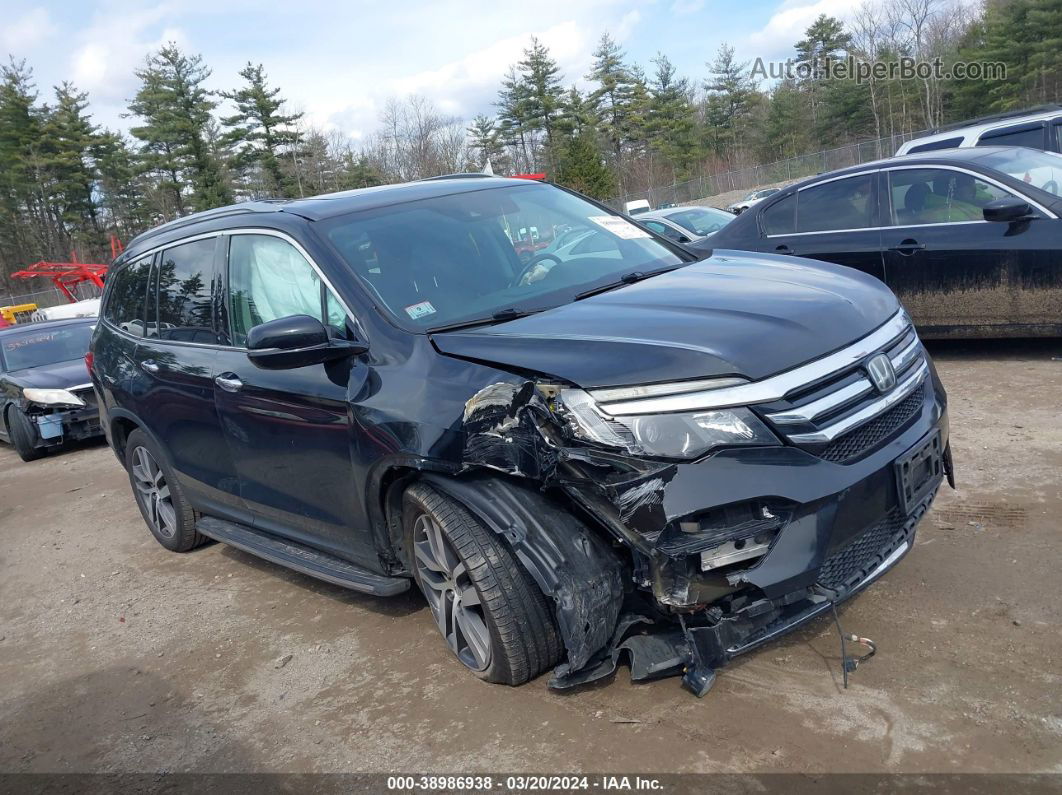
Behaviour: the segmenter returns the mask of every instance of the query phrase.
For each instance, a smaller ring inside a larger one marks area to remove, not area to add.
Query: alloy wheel
[[[137,496],[154,531],[163,538],[173,538],[177,530],[176,512],[171,499],[169,486],[166,482],[165,475],[152,455],[145,447],[139,446],[133,452],[132,473]]]
[[[490,635],[480,598],[469,576],[466,565],[457,556],[438,523],[430,515],[422,514],[415,520],[413,531],[415,564],[422,588],[438,627],[450,648],[460,661],[474,671],[484,671],[491,665],[492,653]]]

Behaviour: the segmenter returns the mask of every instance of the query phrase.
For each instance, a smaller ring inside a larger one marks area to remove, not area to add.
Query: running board
[[[246,526],[212,517],[203,517],[196,522],[196,530],[203,535],[298,572],[353,590],[378,596],[393,596],[405,591],[411,586],[408,578],[395,578],[370,572],[342,559],[297,543],[270,536]]]

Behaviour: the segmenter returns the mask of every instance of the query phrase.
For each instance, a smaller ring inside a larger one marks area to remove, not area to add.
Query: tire
[[[10,406],[7,411],[6,422],[11,442],[22,461],[29,462],[39,459],[46,455],[46,450],[35,446],[36,433],[31,422],[27,416],[15,406]]]
[[[551,605],[503,539],[482,524],[461,505],[424,484],[412,484],[403,495],[403,527],[411,572],[426,598],[437,626],[456,657],[482,680],[514,686],[528,681],[554,666],[561,658],[563,649]],[[446,573],[432,568],[429,559],[439,566],[441,556]],[[490,643],[483,652],[484,626]],[[440,603],[448,612],[440,616]]]
[[[125,462],[135,500],[150,531],[157,541],[168,550],[176,552],[187,552],[204,544],[208,539],[194,529],[199,513],[191,508],[174,473],[154,442],[142,431],[138,429],[131,432],[126,441]]]

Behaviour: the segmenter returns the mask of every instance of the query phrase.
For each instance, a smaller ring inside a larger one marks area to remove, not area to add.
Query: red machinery
[[[75,303],[80,299],[70,290],[79,283],[88,281],[103,290],[103,279],[109,266],[101,264],[85,264],[78,261],[76,252],[71,252],[71,262],[62,263],[41,261],[31,264],[27,268],[10,274],[13,279],[29,279],[39,277],[49,277],[57,289],[61,291],[71,303]],[[122,242],[112,234],[110,242],[113,257],[117,257],[124,249]]]

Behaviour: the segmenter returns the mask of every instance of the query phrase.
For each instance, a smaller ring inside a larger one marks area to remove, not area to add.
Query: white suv
[[[897,150],[896,156],[943,149],[962,148],[980,146],[1021,146],[1052,152],[1062,152],[1062,107],[1057,105],[1016,113],[1007,113],[984,117],[960,124],[942,128],[933,134],[914,139],[905,143]]]

